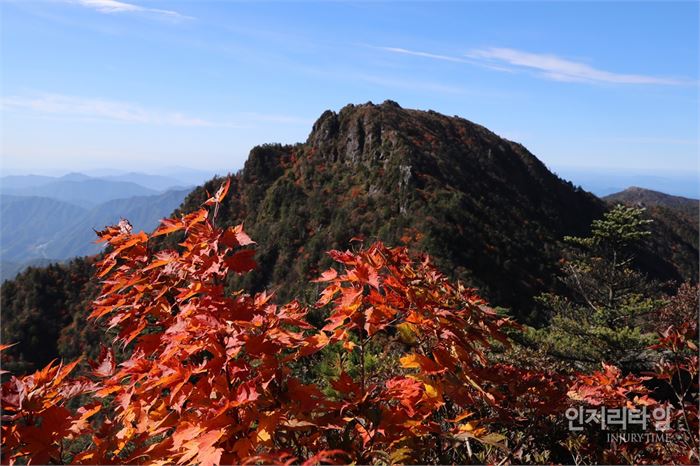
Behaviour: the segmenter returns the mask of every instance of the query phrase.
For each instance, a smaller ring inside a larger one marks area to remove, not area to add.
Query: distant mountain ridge
[[[618,169],[558,167],[552,170],[563,178],[567,179],[600,197],[611,195],[623,191],[629,187],[636,186],[681,197],[696,198],[700,196],[700,173],[692,171],[681,172],[675,171],[659,171],[658,173],[640,172],[631,167],[627,170]]]
[[[39,185],[14,188],[7,188],[0,184],[0,193],[19,196],[50,198],[84,207],[92,207],[104,202],[114,199],[158,194],[158,191],[144,187],[133,182],[113,181],[89,178],[81,179],[74,176],[67,177]]]
[[[97,254],[102,248],[94,243],[95,237],[94,229],[101,229],[105,226],[117,223],[121,217],[129,218],[135,228],[149,231],[156,227],[160,219],[169,215],[183,200],[190,190],[184,189],[147,196],[136,196],[123,199],[112,199],[91,208],[85,208],[51,198],[0,195],[0,215],[2,219],[2,226],[0,230],[0,259],[20,264],[37,259],[64,260],[74,257]]]
[[[688,258],[698,258],[698,233],[700,200],[677,196],[638,187],[631,187],[625,190],[605,197],[605,201],[612,205],[620,203],[632,206],[640,206],[645,208],[648,216],[654,220],[650,227],[652,234],[652,238],[663,239],[663,241],[653,241],[649,246],[655,255],[663,255],[667,261],[685,269],[692,267],[697,268],[697,262]],[[692,279],[698,275],[688,273],[688,278]],[[642,260],[650,261],[648,256]]]
[[[221,170],[203,170],[195,168],[181,167],[160,167],[156,173],[146,172],[127,171],[118,169],[91,169],[84,172],[71,172],[60,175],[32,174],[18,174],[16,170],[8,170],[15,173],[0,176],[0,188],[10,189],[34,187],[58,181],[80,181],[90,179],[97,179],[111,181],[131,182],[156,191],[163,191],[180,188],[199,185],[216,175]],[[7,173],[8,169],[2,172]]]
[[[684,197],[671,195],[657,191],[634,186],[628,188],[623,191],[603,197],[607,202],[619,203],[646,206],[660,206],[672,209],[682,213],[697,222],[700,211],[700,200]]]
[[[128,219],[136,230],[151,231],[157,227],[161,219],[169,216],[172,211],[180,205],[190,191],[190,189],[166,191],[160,194],[149,196],[137,196],[124,199],[114,199],[101,204],[89,210],[77,221],[68,224],[56,234],[49,247],[54,252],[55,256],[62,259],[95,254],[101,250],[101,246],[94,243],[96,236],[94,231],[119,222],[122,217]]]
[[[94,244],[95,235],[93,230],[118,222],[121,216],[128,216],[136,228],[150,230],[156,227],[160,219],[169,215],[182,201],[191,188],[186,187],[182,181],[175,178],[134,172],[102,177],[93,177],[82,173],[72,172],[59,177],[36,175],[5,176],[0,179],[0,258],[2,262],[2,280],[10,278],[29,265],[45,264],[50,261],[62,261],[74,257],[95,254],[100,251],[100,247]]]
[[[189,184],[189,183],[183,181],[175,178],[164,176],[147,174],[135,172],[130,172],[125,174],[104,176],[99,178],[104,180],[135,183],[144,186],[160,191],[172,190],[174,189],[183,188]]]

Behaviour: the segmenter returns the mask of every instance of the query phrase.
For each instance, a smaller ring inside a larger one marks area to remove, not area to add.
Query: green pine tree
[[[529,331],[529,338],[554,357],[575,363],[577,367],[599,367],[601,362],[611,362],[630,370],[642,368],[648,363],[649,355],[645,348],[653,342],[653,335],[647,331],[649,315],[659,307],[660,301],[654,298],[657,293],[656,286],[634,267],[635,251],[650,233],[647,228],[652,221],[643,218],[644,209],[618,205],[592,224],[590,237],[565,237],[565,242],[570,246],[561,262],[562,274],[561,279],[566,289],[565,294],[547,293],[539,296],[538,300],[549,313],[550,325],[542,329]]]

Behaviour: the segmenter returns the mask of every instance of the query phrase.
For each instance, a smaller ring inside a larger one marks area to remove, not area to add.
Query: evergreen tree
[[[566,257],[561,260],[562,280],[567,294],[546,293],[539,296],[538,301],[547,309],[550,319],[550,326],[530,332],[530,337],[551,355],[575,363],[579,366],[598,367],[601,362],[615,363],[627,369],[637,369],[646,365],[648,358],[646,348],[654,339],[647,324],[649,315],[659,307],[660,301],[654,298],[657,287],[634,267],[635,252],[642,241],[651,234],[646,228],[652,221],[643,218],[644,209],[618,205],[598,220],[592,221],[590,237],[564,237],[570,247],[566,251]]]

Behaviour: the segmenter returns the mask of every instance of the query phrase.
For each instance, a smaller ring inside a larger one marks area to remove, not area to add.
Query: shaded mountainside
[[[650,225],[651,235],[646,247],[639,258],[641,268],[654,278],[677,280],[681,279],[698,282],[698,248],[699,226],[697,220],[690,219],[683,213],[675,209],[662,206],[648,206],[646,210],[648,215],[654,222]],[[677,274],[679,278],[674,278]]]
[[[457,117],[449,117],[432,112],[403,109],[391,101],[378,105],[345,106],[339,113],[327,111],[319,118],[305,143],[288,146],[266,145],[253,148],[243,169],[232,177],[231,189],[220,209],[217,222],[226,225],[242,224],[256,243],[257,270],[242,277],[230,276],[231,284],[252,290],[275,289],[278,302],[295,297],[312,304],[317,298],[318,287],[307,282],[332,264],[326,250],[356,247],[353,238],[364,237],[366,242],[380,239],[391,245],[406,244],[414,250],[430,253],[444,272],[475,287],[495,305],[508,306],[520,320],[541,321],[533,312],[533,295],[556,287],[557,262],[561,256],[561,239],[566,235],[587,236],[592,219],[601,218],[608,204],[552,174],[536,157],[521,145],[501,138],[483,127]],[[37,356],[29,343],[37,339],[37,332],[49,332],[44,340],[63,356],[94,346],[90,325],[85,323],[85,313],[97,284],[84,260],[44,269],[29,269],[2,286],[3,317],[11,322],[2,327],[3,341],[25,340],[7,352],[31,363],[44,364],[51,348]],[[697,278],[697,233],[693,244],[670,234],[668,229],[660,228],[654,242],[642,257],[643,265],[656,278],[678,282]],[[223,179],[214,178],[189,194],[175,215],[197,209],[207,197],[218,189]],[[673,231],[691,228],[680,217]],[[65,327],[47,329],[45,320]]]
[[[699,217],[700,201],[697,199],[693,199],[679,196],[675,196],[652,190],[636,187],[630,187],[623,191],[606,196],[603,199],[610,203],[620,203],[628,205],[635,205],[647,207],[656,206],[665,207],[683,214],[697,223]]]

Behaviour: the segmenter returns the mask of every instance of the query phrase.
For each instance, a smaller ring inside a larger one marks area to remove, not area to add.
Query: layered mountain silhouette
[[[590,224],[610,207],[608,203],[558,177],[523,146],[503,138],[473,122],[432,112],[404,109],[390,100],[381,104],[348,105],[338,112],[325,111],[314,125],[306,142],[294,145],[266,145],[253,148],[243,169],[232,177],[230,193],[219,210],[218,225],[242,224],[256,243],[257,270],[242,277],[230,275],[231,286],[243,286],[250,290],[272,289],[280,302],[295,297],[312,304],[317,298],[318,287],[308,282],[332,263],[325,251],[358,247],[358,238],[367,243],[379,239],[391,245],[406,245],[413,250],[429,253],[444,272],[476,288],[493,304],[508,307],[518,319],[538,322],[533,299],[540,292],[557,288],[556,274],[564,235],[588,235]],[[58,332],[62,343],[52,350],[67,358],[89,341],[79,330],[84,327],[85,309],[96,286],[84,259],[45,269],[32,268],[2,286],[3,316],[25,316],[24,323],[10,322],[12,331],[25,335],[38,308],[46,321],[65,329]],[[640,258],[640,265],[654,278],[677,283],[698,278],[697,226],[678,214],[674,223],[668,219],[676,212],[665,208],[660,221],[655,218],[655,234]],[[224,180],[216,177],[190,193],[174,215],[195,210]],[[24,360],[34,363],[43,362],[29,356],[31,348],[20,345],[12,351],[25,352]],[[77,300],[67,276],[85,290]],[[175,237],[153,247],[165,247],[178,241]],[[3,325],[3,339],[10,338]]]
[[[128,218],[136,228],[150,231],[158,225],[160,219],[167,216],[180,204],[191,189],[165,191],[166,193],[109,200],[91,208],[85,208],[66,202],[44,197],[0,195],[0,217],[2,221],[0,228],[0,270],[3,280],[14,276],[18,271],[27,266],[42,264],[48,261],[63,261],[74,257],[97,254],[101,250],[101,246],[96,244],[94,230],[118,222],[121,217]]]
[[[113,199],[157,194],[158,190],[150,189],[130,181],[116,181],[92,178],[82,174],[69,174],[56,179],[51,177],[46,183],[41,182],[37,184],[32,182],[41,180],[41,177],[28,176],[3,178],[0,187],[0,192],[4,195],[27,196],[48,198],[65,202],[88,208]]]
[[[83,173],[69,173],[63,176],[25,175],[5,176],[0,179],[0,280],[14,277],[20,271],[27,267],[62,261],[78,256],[96,254],[101,250],[94,242],[94,229],[100,229],[119,220],[122,216],[130,218],[136,227],[149,230],[155,227],[160,219],[170,214],[182,201],[191,188],[187,188],[187,183],[179,178],[140,173],[107,173],[101,177],[90,176]]]
[[[2,221],[0,227],[0,260],[20,263],[27,262],[34,259],[47,258],[59,258],[46,255],[45,245],[61,230],[83,216],[86,210],[76,205],[49,198],[0,195],[0,217]],[[2,274],[5,275],[5,267]]]

